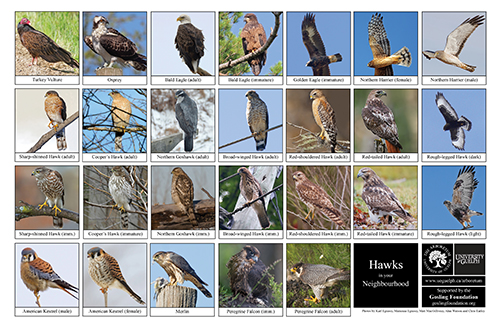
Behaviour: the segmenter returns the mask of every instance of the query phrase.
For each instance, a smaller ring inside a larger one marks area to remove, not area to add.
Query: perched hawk
[[[392,217],[395,216],[399,217],[407,221],[412,223],[416,222],[416,219],[406,211],[392,190],[384,184],[382,180],[378,176],[372,169],[365,167],[359,170],[357,177],[361,177],[364,181],[364,184],[361,197],[367,205],[371,221],[375,223],[383,222],[383,223],[387,224],[392,222]]]
[[[71,53],[58,45],[49,37],[42,32],[38,31],[30,25],[30,21],[26,18],[22,18],[16,27],[22,44],[28,51],[32,57],[32,61],[30,65],[37,64],[38,57],[42,57],[46,61],[52,63],[63,62],[74,68],[79,68],[79,63],[71,57]]]
[[[153,261],[157,263],[165,270],[168,275],[170,279],[170,283],[166,285],[176,285],[178,282],[181,286],[185,281],[190,281],[208,298],[212,297],[211,293],[203,286],[208,286],[196,273],[194,269],[190,265],[183,257],[179,255],[174,252],[168,251],[169,252],[158,251],[153,256]]]
[[[191,72],[195,74],[199,71],[198,70],[200,60],[204,55],[204,36],[201,30],[195,27],[191,22],[191,18],[187,14],[182,14],[177,19],[180,24],[178,27],[175,39],[175,44],[180,56]]]
[[[172,175],[172,179],[171,194],[173,200],[176,205],[181,211],[183,215],[186,215],[193,226],[197,226],[198,224],[194,212],[194,207],[193,203],[194,197],[194,189],[192,180],[189,177],[180,167],[176,167],[171,171]]]
[[[392,65],[395,64],[407,67],[410,67],[411,63],[411,55],[407,47],[404,47],[395,53],[391,55],[390,43],[387,37],[387,34],[384,27],[381,14],[373,14],[368,26],[369,44],[371,48],[373,56],[373,60],[368,63],[368,67],[375,68],[375,76],[394,76]]]
[[[64,100],[60,97],[56,91],[51,90],[46,92],[45,97],[45,111],[50,122],[48,126],[55,129],[57,132],[56,134],[57,148],[60,151],[67,149],[67,145],[65,133],[65,129],[57,130],[57,127],[65,121],[67,117],[66,105]]]
[[[178,122],[180,127],[184,132],[184,152],[190,152],[193,150],[194,142],[193,144],[195,134],[197,133],[198,117],[198,110],[196,102],[189,97],[184,91],[179,90],[174,94],[177,100],[175,106],[175,110],[176,118]]]
[[[115,207],[116,207],[120,210],[121,222],[121,229],[129,229],[129,214],[127,211],[131,210],[131,206],[133,194],[133,189],[130,180],[129,175],[123,170],[121,166],[114,166],[111,171],[111,174],[108,185],[109,191],[115,203]]]
[[[294,172],[292,177],[295,183],[295,187],[301,201],[308,207],[309,211],[305,218],[307,221],[307,219],[311,213],[311,222],[314,221],[315,212],[319,212],[326,216],[339,227],[347,228],[345,224],[341,219],[342,215],[333,205],[329,196],[323,188],[315,184],[308,179],[303,172],[299,171]]]
[[[336,285],[339,281],[350,280],[350,271],[348,270],[337,269],[327,265],[321,264],[310,264],[301,262],[292,266],[291,273],[305,284],[311,287],[315,296],[304,300],[317,303],[321,302],[328,288]]]
[[[458,115],[455,110],[451,105],[446,99],[442,93],[437,92],[435,101],[438,108],[441,113],[445,119],[446,123],[443,128],[444,131],[450,131],[451,140],[454,147],[460,150],[464,150],[465,140],[465,130],[470,131],[472,126],[472,124],[466,117],[462,116],[458,119]]]
[[[471,65],[466,64],[460,61],[459,56],[467,40],[477,27],[483,24],[485,19],[484,15],[478,15],[467,19],[447,36],[446,44],[444,50],[432,51],[426,50],[422,52],[425,57],[430,60],[434,57],[447,64],[456,66],[470,72],[474,72],[476,67]]]
[[[309,54],[310,60],[306,65],[312,68],[314,76],[330,76],[329,64],[342,61],[342,57],[340,53],[327,56],[324,44],[315,24],[315,15],[311,13],[307,13],[302,22],[302,40]]]
[[[57,213],[62,211],[64,203],[64,186],[63,179],[61,175],[58,171],[49,169],[45,167],[38,167],[32,171],[31,175],[35,177],[37,184],[37,186],[46,198],[44,203],[38,206],[40,210],[44,206],[48,206],[55,210],[55,215],[53,218],[53,227],[58,228],[63,228],[63,220],[61,217],[57,217]]]
[[[362,118],[367,129],[371,131],[374,135],[378,136],[385,141],[387,150],[390,153],[401,153],[402,146],[399,141],[399,136],[393,113],[390,108],[386,106],[381,97],[387,95],[385,91],[379,90],[372,90],[369,95],[362,111]]]
[[[265,149],[267,142],[267,133],[261,133],[269,128],[269,120],[267,106],[265,103],[254,90],[250,90],[244,95],[248,98],[246,112],[247,122],[249,126],[250,130],[252,134],[256,134],[254,137],[256,144],[256,151],[262,151]]]
[[[85,36],[84,41],[91,50],[102,57],[105,63],[97,69],[106,68],[110,68],[116,62],[126,66],[129,66],[139,71],[146,71],[147,67],[147,57],[137,52],[137,46],[130,40],[115,29],[107,27],[108,22],[106,18],[102,16],[95,16],[93,22],[92,36]]]
[[[245,25],[241,31],[240,35],[242,40],[243,50],[245,55],[252,53],[256,51],[263,46],[264,46],[267,41],[266,33],[262,25],[258,21],[256,15],[252,13],[247,13],[244,17]],[[267,51],[266,51],[249,61],[250,66],[253,74],[257,76],[261,73],[262,67],[266,64]]]
[[[267,273],[265,264],[259,259],[260,253],[258,249],[253,246],[246,245],[241,251],[231,257],[226,266],[228,269],[228,276],[230,283],[230,288],[235,298],[235,306],[239,306],[246,301],[251,305],[270,306],[270,297],[268,289],[269,282],[269,278]]]
[[[238,169],[238,173],[240,176],[240,182],[239,186],[241,194],[245,199],[247,204],[252,201],[263,195],[261,187],[258,181],[246,167],[242,167]],[[259,220],[261,227],[265,229],[269,227],[270,225],[269,219],[267,215],[266,207],[264,198],[260,198],[258,201],[254,202],[251,206],[255,212]]]
[[[109,95],[113,98],[112,104],[112,109],[111,114],[114,128],[118,128],[125,129],[129,124],[130,119],[132,110],[130,101],[124,97],[117,91],[112,91]],[[122,151],[123,149],[122,143],[123,131],[115,131],[115,151]]]
[[[331,153],[335,153],[335,148],[337,144],[337,125],[334,110],[321,90],[315,89],[310,92],[310,98],[312,101],[312,110],[315,122],[320,127],[321,131],[319,135],[322,141],[329,143]]]
[[[470,218],[473,216],[481,216],[483,213],[469,209],[475,188],[476,189],[479,182],[475,176],[475,168],[472,166],[464,166],[458,173],[457,179],[454,185],[453,190],[452,201],[447,200],[443,202],[452,216],[456,218],[463,226],[462,230],[472,228]]]

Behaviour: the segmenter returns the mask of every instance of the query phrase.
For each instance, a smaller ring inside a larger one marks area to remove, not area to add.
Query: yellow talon
[[[55,205],[54,206],[52,209],[53,211],[55,208],[56,212],[55,210],[55,216],[57,216],[57,213],[58,211],[61,212],[63,211]]]
[[[43,204],[39,205],[38,204],[38,209],[42,209],[44,206],[48,206],[47,201],[47,199]]]

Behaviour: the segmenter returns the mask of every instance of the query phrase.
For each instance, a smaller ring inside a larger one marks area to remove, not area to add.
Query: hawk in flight
[[[444,131],[450,131],[451,140],[454,147],[460,150],[464,150],[465,140],[465,130],[470,131],[472,126],[472,123],[466,117],[462,116],[458,119],[458,115],[455,110],[451,105],[446,99],[442,93],[437,92],[435,101],[438,108],[444,118],[446,123],[443,128]]]

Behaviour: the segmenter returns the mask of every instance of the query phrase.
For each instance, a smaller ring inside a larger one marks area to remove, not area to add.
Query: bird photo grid
[[[123,320],[176,317],[199,318],[213,323],[221,321],[286,318],[294,323],[302,318],[340,317],[349,322],[378,319],[390,322],[431,320],[436,316],[462,323],[493,316],[494,280],[486,280],[486,272],[492,273],[497,260],[485,251],[494,251],[500,242],[490,231],[496,220],[488,214],[487,195],[496,156],[487,147],[487,103],[499,81],[488,77],[486,59],[496,46],[485,42],[490,20],[499,16],[490,3],[465,11],[437,9],[427,0],[401,10],[366,11],[368,0],[309,12],[303,4],[283,3],[280,11],[224,11],[223,4],[175,3],[167,9],[159,3],[145,3],[142,9],[128,4],[116,11],[96,11],[100,5],[94,1],[69,7],[50,5],[42,11],[25,11],[12,5],[14,55],[6,58],[15,70],[10,98],[13,141],[8,141],[13,152],[14,190],[7,195],[15,205],[12,265],[14,310],[5,314],[21,321],[49,316],[101,321],[115,317]],[[490,120],[499,113],[488,109]]]

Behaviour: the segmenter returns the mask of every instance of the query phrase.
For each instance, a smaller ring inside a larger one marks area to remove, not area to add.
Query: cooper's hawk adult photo
[[[125,129],[129,124],[130,119],[132,111],[131,104],[129,100],[124,97],[117,91],[112,91],[109,95],[113,98],[111,112],[113,124],[113,128],[118,128]],[[123,151],[122,138],[125,131],[115,131],[115,151]]]

